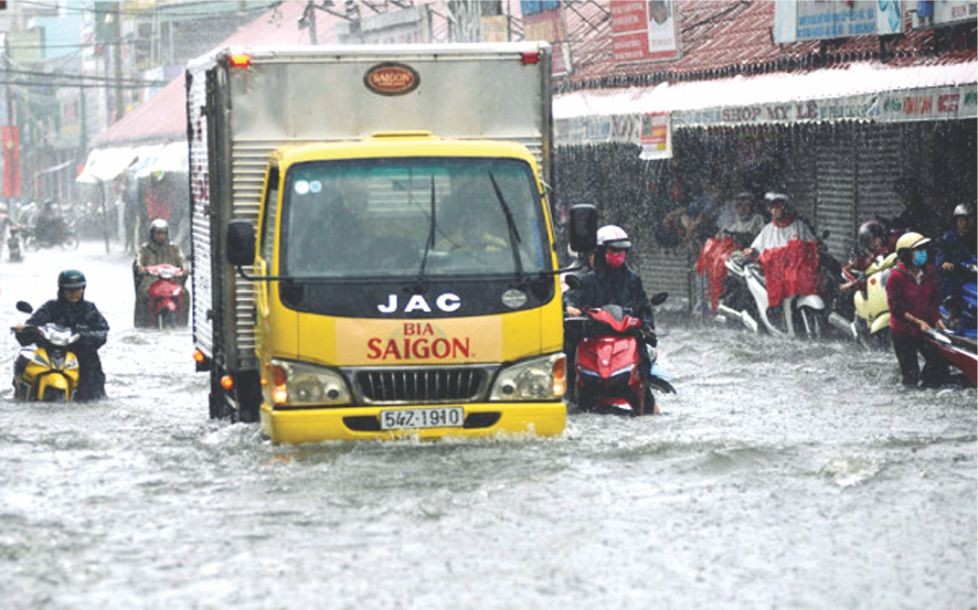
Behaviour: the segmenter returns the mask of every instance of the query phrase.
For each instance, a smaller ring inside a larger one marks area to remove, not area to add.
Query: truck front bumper
[[[566,420],[566,405],[562,402],[540,403],[482,403],[461,405],[464,410],[464,425],[459,427],[415,428],[388,430],[380,429],[380,412],[386,410],[425,408],[433,405],[421,405],[294,409],[274,409],[267,403],[261,404],[261,431],[275,443],[293,444],[319,442],[330,440],[392,440],[402,438],[414,438],[429,440],[451,437],[490,437],[500,435],[556,436],[563,432]]]

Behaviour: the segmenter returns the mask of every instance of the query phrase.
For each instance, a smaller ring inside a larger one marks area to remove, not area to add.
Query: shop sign
[[[978,86],[973,84],[959,87],[940,87],[829,99],[695,110],[622,115],[597,115],[562,118],[555,120],[556,144],[561,145],[594,144],[616,142],[638,144],[643,146],[643,158],[653,158],[647,155],[660,154],[671,156],[671,130],[683,128],[775,124],[795,124],[849,120],[857,120],[884,123],[895,122],[969,119],[978,118]],[[663,146],[662,125],[667,136]]]
[[[896,0],[852,0],[844,2],[817,0],[798,0],[794,2],[777,2],[775,8],[775,18],[774,37],[776,43],[790,43],[799,41],[831,39],[858,36],[895,34],[903,31],[903,19],[900,2]]]
[[[945,1],[935,2],[933,6],[933,21],[934,25],[949,25],[969,21],[974,22],[978,15],[978,3],[974,0],[957,1],[953,0],[943,0]]]
[[[639,157],[644,160],[650,160],[667,159],[672,157],[670,115],[666,112],[644,114],[642,117],[640,142],[642,149]]]
[[[681,41],[678,20],[679,16],[675,0],[649,0],[634,2],[619,1],[611,3],[612,50],[614,61],[620,64],[675,60],[681,58]]]

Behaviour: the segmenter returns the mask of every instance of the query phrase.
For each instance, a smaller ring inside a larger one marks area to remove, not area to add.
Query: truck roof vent
[[[422,130],[407,130],[403,131],[384,131],[371,133],[371,137],[379,139],[408,138],[430,138],[434,137],[430,131]]]

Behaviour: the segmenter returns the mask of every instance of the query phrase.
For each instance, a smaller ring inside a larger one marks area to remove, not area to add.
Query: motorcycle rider
[[[594,269],[582,275],[580,288],[569,290],[564,296],[565,310],[569,316],[581,316],[583,308],[598,308],[612,303],[627,309],[643,322],[643,341],[652,348],[657,347],[653,309],[640,277],[626,265],[627,253],[632,244],[626,232],[618,225],[604,225],[597,232],[597,244],[594,256]],[[639,349],[641,369],[647,380],[651,373],[651,363],[645,349]]]
[[[885,257],[891,252],[887,240],[889,231],[880,220],[874,219],[865,222],[860,226],[857,235],[857,250],[849,260],[843,266],[843,270],[853,275],[857,272],[865,271],[879,256]],[[856,279],[840,284],[839,289],[844,292],[854,287],[860,282]]]
[[[748,247],[741,252],[746,256],[751,257],[761,254],[765,250],[785,246],[790,240],[815,241],[815,237],[808,225],[798,218],[791,204],[788,195],[781,193],[770,192],[765,195],[771,217],[771,221],[764,226]]]
[[[70,328],[80,335],[80,339],[71,348],[79,361],[79,380],[75,395],[77,402],[105,398],[105,377],[97,351],[106,341],[109,328],[108,323],[92,302],[84,300],[86,281],[84,274],[78,270],[70,269],[61,272],[58,276],[58,298],[48,301],[32,314],[27,321],[14,327],[16,340],[24,346],[37,342],[37,326],[51,323]],[[16,377],[22,373],[23,368],[15,371]]]
[[[737,243],[739,248],[744,248],[750,245],[763,228],[765,224],[763,216],[755,212],[751,193],[744,191],[737,195],[735,203],[736,216],[733,221],[721,227],[719,235],[726,234],[731,236]]]
[[[962,284],[970,278],[962,266],[975,259],[978,248],[973,213],[968,204],[960,204],[953,210],[954,228],[946,231],[938,242],[935,255],[939,278],[942,301],[947,306],[953,326],[958,326],[961,312],[960,296]],[[973,274],[970,279],[974,279]]]
[[[176,245],[169,241],[169,226],[166,220],[159,218],[152,221],[149,228],[149,240],[143,244],[133,265],[136,284],[136,302],[134,316],[135,326],[151,326],[153,322],[150,318],[149,311],[149,289],[157,278],[147,273],[147,268],[155,265],[166,264],[172,265],[186,271],[185,260],[180,248]],[[178,280],[182,283],[186,281],[186,274]],[[185,316],[186,311],[179,312],[181,319]]]
[[[35,221],[34,230],[38,244],[53,245],[61,243],[64,239],[65,233],[65,220],[58,206],[50,199],[45,199]]]
[[[927,248],[931,240],[916,232],[908,232],[900,237],[895,247],[899,259],[886,284],[887,299],[891,314],[890,323],[891,338],[900,369],[903,384],[908,387],[939,387],[948,375],[947,364],[923,338],[922,334],[936,327],[944,329],[939,313],[939,291],[933,267],[929,265]],[[921,372],[917,356],[918,352],[924,357],[925,363]]]

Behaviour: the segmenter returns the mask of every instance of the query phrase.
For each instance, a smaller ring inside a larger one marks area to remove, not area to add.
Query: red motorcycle
[[[160,264],[147,267],[145,271],[148,275],[158,278],[149,286],[149,298],[148,303],[150,319],[154,321],[156,326],[160,329],[178,326],[183,324],[186,301],[186,291],[181,279],[187,275],[187,270],[168,264]]]
[[[645,328],[642,320],[627,313],[620,305],[607,305],[601,308],[586,309],[583,316],[566,319],[569,324],[581,323],[580,339],[577,345],[575,361],[575,396],[579,410],[634,416],[659,413],[650,385],[667,392],[675,393],[675,389],[667,380],[668,374],[656,367],[656,350],[646,348],[646,339],[652,331]],[[658,293],[651,301],[654,306],[667,299],[667,293]],[[642,366],[652,367],[647,374],[642,374]],[[647,358],[642,357],[640,350],[647,350]]]

